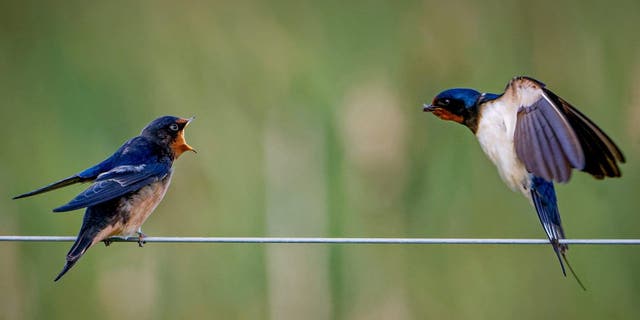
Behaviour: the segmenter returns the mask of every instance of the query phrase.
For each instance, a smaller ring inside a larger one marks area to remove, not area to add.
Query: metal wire
[[[548,239],[505,239],[477,238],[329,238],[307,237],[145,237],[144,241],[148,243],[228,243],[289,244],[407,244],[421,245],[428,244],[432,245],[441,244],[472,245],[536,245],[549,244]],[[563,244],[586,245],[640,245],[640,239],[564,239],[559,241]],[[70,236],[0,236],[0,242],[70,242],[75,241],[76,237]],[[138,242],[138,237],[127,238],[114,237],[109,240],[116,242]]]

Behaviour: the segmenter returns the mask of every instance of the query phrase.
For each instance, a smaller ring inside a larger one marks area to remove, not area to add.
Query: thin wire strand
[[[225,243],[290,244],[400,244],[429,245],[444,244],[469,245],[538,245],[549,244],[548,239],[521,239],[461,238],[329,238],[307,237],[145,237],[144,241],[148,243]],[[558,241],[563,244],[584,245],[640,245],[640,239],[564,239]],[[70,242],[75,241],[77,237],[67,236],[0,236],[0,242]],[[138,237],[127,238],[114,237],[110,239],[114,242],[138,242]]]

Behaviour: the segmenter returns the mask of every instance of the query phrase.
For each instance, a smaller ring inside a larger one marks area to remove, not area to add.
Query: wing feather
[[[533,130],[537,136],[537,138],[540,148],[539,153],[541,154],[540,157],[542,158],[548,173],[548,177],[558,176],[559,168],[563,167],[563,161],[559,161],[554,157],[552,149],[552,145],[557,145],[558,143],[554,135],[548,136],[546,130],[550,127],[548,123],[544,117],[532,117]]]
[[[84,182],[91,179],[86,179],[76,175],[70,177],[60,180],[38,189],[16,196],[11,199],[18,199],[27,197],[39,194],[60,188],[77,183]]]
[[[573,167],[579,168],[583,166],[585,161],[583,151],[578,137],[570,124],[560,111],[543,92],[542,98],[539,102],[538,109],[542,114],[542,115],[554,132],[554,136],[562,147],[567,158]]]
[[[543,86],[541,82],[528,78],[522,77],[514,79],[509,85],[507,91],[515,92],[514,96],[518,97],[520,105],[518,109],[516,127],[514,135],[516,154],[525,165],[528,171],[549,181],[565,182],[570,180],[572,167],[587,172],[597,178],[621,176],[617,162],[624,162],[624,157],[619,149],[611,139],[589,119],[568,103]]]
[[[625,158],[622,152],[606,133],[605,133],[594,123],[582,113],[563,99],[559,97],[547,89],[543,89],[550,99],[556,103],[566,116],[579,137],[584,150],[586,161],[583,171],[590,173],[596,178],[613,177],[619,177],[621,173],[616,162],[625,163]]]
[[[545,137],[541,137],[539,127],[540,126],[539,121],[536,117],[530,117],[527,120],[527,135],[531,141],[530,143],[531,147],[530,152],[530,158],[534,160],[533,165],[535,171],[539,172],[542,177],[552,177],[549,162],[544,158],[547,152],[546,147],[548,146]]]
[[[147,185],[160,180],[166,176],[170,170],[170,164],[164,163],[149,164],[134,166],[118,166],[107,172],[100,174],[93,184],[87,189],[66,204],[53,210],[55,212],[59,212],[70,211],[90,206],[99,204],[138,190]]]
[[[547,147],[544,153],[547,163],[555,163],[555,166],[551,166],[552,176],[558,177],[558,180],[565,181],[569,180],[571,173],[571,165],[563,152],[558,138],[555,134],[546,118],[537,118],[536,120],[541,123],[540,124],[539,134],[544,135],[547,143]]]

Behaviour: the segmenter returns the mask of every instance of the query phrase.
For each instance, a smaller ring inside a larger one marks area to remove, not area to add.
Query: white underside
[[[503,98],[487,103],[483,106],[481,118],[479,120],[476,135],[482,149],[489,158],[496,166],[502,179],[512,190],[522,192],[527,198],[529,195],[530,175],[522,162],[516,155],[514,144],[514,134],[516,125],[518,104],[503,101]]]

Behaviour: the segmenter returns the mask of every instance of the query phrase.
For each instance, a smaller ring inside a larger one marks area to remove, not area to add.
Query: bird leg
[[[107,238],[103,240],[103,242],[105,245],[107,247],[114,241],[109,238]]]
[[[139,247],[143,247],[146,242],[144,239],[146,236],[147,235],[143,233],[141,229],[137,229],[139,230],[136,232],[138,235],[138,243]]]

